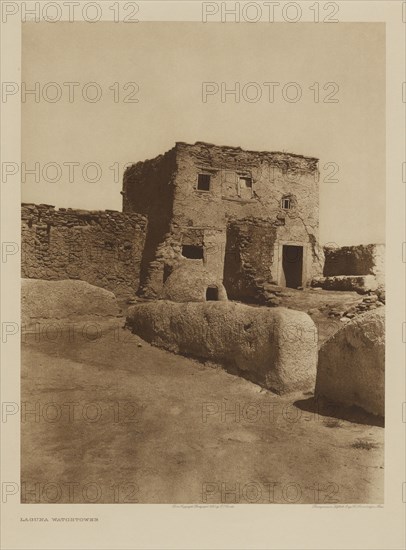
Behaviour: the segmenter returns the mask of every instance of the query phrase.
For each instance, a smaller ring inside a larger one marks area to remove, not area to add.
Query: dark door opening
[[[285,286],[291,288],[295,288],[302,286],[303,266],[303,247],[301,246],[283,245],[282,266],[285,283]]]
[[[208,287],[206,291],[206,300],[209,301],[218,301],[218,288],[216,287]]]

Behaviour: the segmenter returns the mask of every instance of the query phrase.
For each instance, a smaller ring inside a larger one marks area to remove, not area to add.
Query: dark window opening
[[[207,174],[198,174],[198,178],[197,189],[203,191],[209,191],[210,189],[211,176]]]
[[[209,301],[218,301],[218,288],[216,287],[208,287],[206,291],[206,300]]]
[[[282,197],[281,205],[282,209],[283,209],[287,210],[292,208],[292,202],[290,198],[288,198],[284,197],[283,199]]]
[[[243,190],[245,188],[248,189],[252,189],[252,178],[243,176],[245,177],[240,177],[240,186]]]
[[[199,246],[191,245],[183,245],[182,248],[182,256],[183,256],[189,259],[203,259],[203,247]]]

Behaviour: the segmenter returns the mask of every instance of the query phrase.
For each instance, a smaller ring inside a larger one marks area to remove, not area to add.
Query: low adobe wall
[[[134,213],[124,213],[113,211],[94,211],[63,209],[55,210],[54,206],[44,205],[22,204],[22,277],[49,280],[79,279],[112,291],[118,296],[123,297],[134,295],[138,287],[141,258],[144,247],[147,221],[145,217]]]
[[[347,406],[356,405],[375,415],[384,416],[385,379],[385,306],[356,317],[337,332],[320,348],[316,387],[316,395]]]
[[[323,277],[317,277],[312,280],[312,286],[317,286],[327,290],[350,291],[355,291],[361,293],[373,292],[384,289],[385,285],[385,245],[381,244],[370,244],[368,245],[363,245],[339,247],[328,246],[324,247],[325,264],[324,263]]]
[[[21,292],[21,316],[23,325],[27,328],[36,321],[49,319],[54,320],[93,317],[119,317],[120,312],[115,295],[111,292],[82,281],[67,280],[59,281],[50,281],[30,279],[22,279]]]
[[[200,302],[178,303],[165,301],[138,304],[128,309],[127,326],[146,341],[173,352],[221,364],[232,373],[240,375],[278,393],[283,393],[301,390],[314,390],[316,373],[317,355],[317,332],[314,323],[306,313],[283,308],[272,309],[255,307],[231,302]]]
[[[348,291],[354,291],[363,294],[376,291],[378,290],[379,285],[376,277],[372,275],[359,276],[349,275],[345,276],[341,275],[339,276],[332,276],[313,279],[312,286],[322,287],[325,290]]]
[[[383,276],[384,272],[385,245],[381,244],[370,244],[364,245],[337,247],[324,247],[325,261],[323,275],[327,277],[331,276],[350,275],[356,276],[361,275],[374,275],[378,277]]]

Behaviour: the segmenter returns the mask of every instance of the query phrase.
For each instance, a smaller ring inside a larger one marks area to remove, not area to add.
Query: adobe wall
[[[224,227],[228,218],[241,218],[253,216],[276,219],[278,215],[286,218],[287,211],[281,209],[280,201],[283,196],[291,195],[297,199],[298,210],[304,222],[297,218],[295,223],[300,227],[307,226],[316,228],[318,224],[318,207],[319,199],[317,159],[284,153],[257,152],[247,151],[234,147],[224,147],[198,142],[192,146],[181,142],[176,144],[177,162],[176,189],[174,199],[174,220],[179,225],[185,226],[198,219],[203,227]],[[198,191],[197,186],[197,175],[200,171],[211,174],[211,192]],[[253,181],[252,191],[239,188],[239,177],[249,175]]]
[[[66,209],[55,210],[54,206],[46,205],[22,204],[22,277],[27,278],[51,280],[79,279],[114,292],[119,297],[133,296],[138,287],[141,261],[145,240],[147,222],[146,218],[138,214],[123,213],[114,211],[93,211]]]
[[[142,255],[140,275],[140,294],[150,298],[158,297],[162,291],[164,272],[164,264],[161,258],[160,246],[171,233],[174,180],[176,169],[176,153],[174,148],[168,152],[153,159],[136,163],[125,170],[123,181],[123,212],[136,212],[148,217],[148,225],[144,251]]]
[[[361,244],[356,246],[341,246],[343,247],[326,246],[324,250],[325,258],[324,270],[323,275],[327,277],[335,275],[375,275],[379,272],[384,272],[384,267],[385,245],[381,244],[369,244],[365,245]]]
[[[227,301],[195,302],[182,303],[161,300],[147,303],[139,303],[129,308],[125,326],[151,344],[168,350],[175,353],[210,361],[222,366],[231,373],[241,376],[277,393],[284,393],[302,391],[314,391],[317,366],[317,329],[311,318],[304,312],[283,308],[259,308]]]
[[[225,245],[226,238],[233,238],[228,226],[234,221],[241,221],[239,234],[244,235],[243,220],[263,220],[262,224],[268,222],[269,237],[263,236],[271,247],[269,239],[273,242],[273,253],[267,252],[263,264],[267,271],[273,261],[273,277],[277,283],[282,283],[281,257],[283,244],[299,245],[304,247],[304,280],[308,285],[312,278],[322,274],[324,257],[322,249],[318,246],[319,232],[319,193],[317,159],[284,153],[255,152],[233,147],[224,147],[198,142],[193,145],[177,142],[177,169],[175,181],[173,220],[183,235],[189,235],[197,224],[205,234],[214,229],[225,232],[220,241],[210,255],[213,268],[219,272],[231,272],[230,259],[225,258],[229,244]],[[206,173],[211,175],[211,192],[197,190],[197,177],[199,173]],[[240,189],[240,177],[251,177],[253,189]],[[280,203],[283,197],[290,198],[294,206],[291,210],[283,210]],[[257,227],[258,239],[253,237],[255,248],[261,240]],[[259,262],[255,262],[260,275],[264,269]],[[247,232],[255,231],[252,227]]]
[[[382,307],[357,316],[345,325],[323,344],[319,352],[315,396],[325,398],[334,403],[340,403],[349,407],[356,405],[373,414],[381,416],[385,416],[385,308]]]
[[[277,234],[277,228],[270,222],[253,218],[232,221],[228,226],[227,233],[227,245],[225,254],[224,277],[224,284],[229,298],[249,302],[257,302],[259,297],[259,289],[265,281],[271,283],[276,280],[276,274],[274,269],[274,251]]]
[[[323,276],[352,275],[368,275],[383,276],[384,272],[385,252],[385,245],[381,244],[370,244],[364,245],[337,247],[325,247],[325,262]]]

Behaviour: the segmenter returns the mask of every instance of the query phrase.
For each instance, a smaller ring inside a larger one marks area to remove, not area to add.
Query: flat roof
[[[202,141],[198,141],[193,144],[181,141],[177,141],[175,145],[185,145],[191,147],[197,146],[201,145],[210,148],[214,148],[227,150],[231,150],[253,154],[274,155],[283,155],[315,161],[320,160],[316,157],[308,156],[287,152],[281,151],[256,151],[252,150],[244,149],[238,146],[220,145]]]

